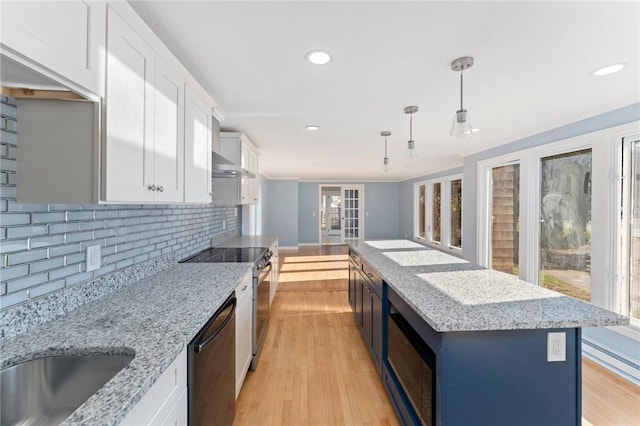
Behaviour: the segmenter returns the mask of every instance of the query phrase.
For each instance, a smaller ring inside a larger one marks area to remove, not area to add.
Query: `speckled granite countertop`
[[[39,326],[27,332],[11,338],[1,344],[1,364],[3,368],[30,359],[46,355],[61,355],[107,353],[135,353],[135,359],[70,416],[63,425],[115,425],[121,421],[227,298],[243,278],[252,273],[252,265],[248,263],[233,263],[219,264],[209,263],[205,264],[179,264],[169,270],[152,275],[109,296],[86,304],[62,317]]]
[[[415,310],[435,331],[442,332],[496,330],[564,328],[602,326],[629,325],[628,318],[553,291],[528,283],[508,274],[484,268],[443,252],[406,240],[380,240],[348,243],[350,247],[381,275],[387,284]]]

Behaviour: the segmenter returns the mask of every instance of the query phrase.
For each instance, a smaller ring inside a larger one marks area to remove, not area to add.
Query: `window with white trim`
[[[415,204],[416,208],[415,215],[416,219],[414,229],[415,238],[431,245],[459,254],[462,246],[462,175],[453,175],[446,177],[420,182],[414,184]]]
[[[620,235],[622,249],[620,259],[620,292],[621,296],[620,313],[625,314],[636,320],[640,320],[640,136],[623,139],[622,153],[621,208],[622,231]]]

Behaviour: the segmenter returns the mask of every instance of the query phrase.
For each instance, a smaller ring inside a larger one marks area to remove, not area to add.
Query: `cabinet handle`
[[[246,285],[242,288],[241,292],[242,291],[246,290],[248,286]]]
[[[160,186],[157,188],[159,192],[163,192],[164,191],[164,187],[162,186]]]
[[[148,185],[148,190],[152,191],[156,191],[156,186],[152,184],[150,185]]]

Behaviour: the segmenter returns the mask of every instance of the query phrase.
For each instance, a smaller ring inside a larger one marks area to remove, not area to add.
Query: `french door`
[[[343,243],[353,240],[364,239],[364,219],[363,215],[364,205],[364,185],[342,185],[341,189],[343,197],[342,222],[342,233],[341,238]]]

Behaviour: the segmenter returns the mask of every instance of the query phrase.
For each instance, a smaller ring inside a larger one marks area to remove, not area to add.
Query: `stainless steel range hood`
[[[215,152],[212,152],[212,178],[233,178],[237,179],[242,178],[255,178],[256,175],[242,168],[238,165],[227,159]]]

